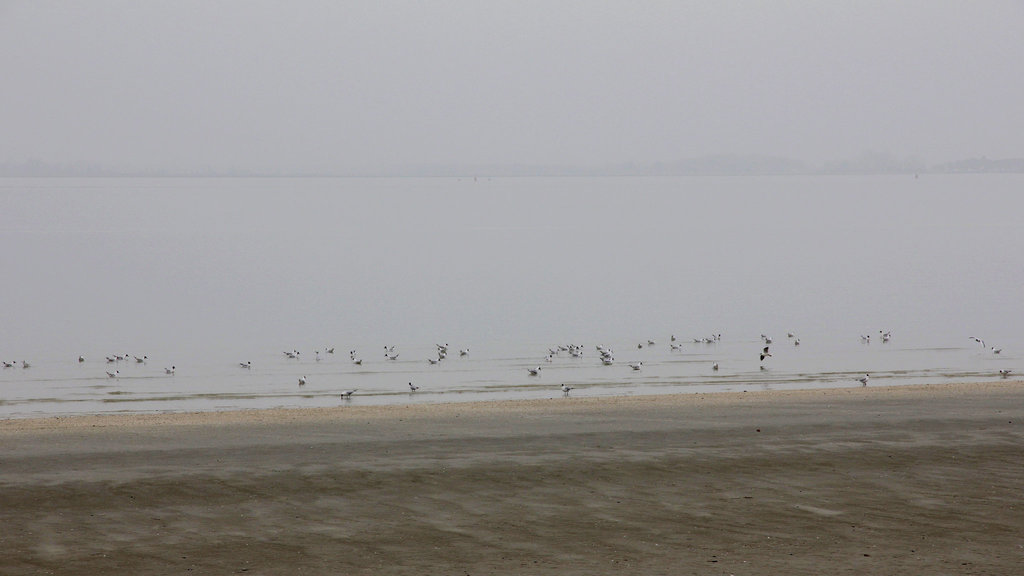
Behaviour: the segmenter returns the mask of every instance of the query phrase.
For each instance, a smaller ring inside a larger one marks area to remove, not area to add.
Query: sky
[[[1024,52],[1019,33],[1024,4],[1016,0],[960,1],[650,1],[558,0],[318,1],[96,0],[89,2],[0,0],[0,163],[29,161],[151,170],[223,170],[354,173],[413,166],[552,165],[665,162],[716,154],[769,155],[822,164],[874,152],[938,163],[970,157],[1024,158],[1024,76],[1019,71]]]

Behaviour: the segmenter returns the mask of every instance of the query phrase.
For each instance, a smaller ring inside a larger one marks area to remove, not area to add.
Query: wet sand
[[[334,409],[9,420],[0,422],[0,573],[7,574],[653,574],[1012,574],[1024,565],[1024,382],[999,381],[988,384],[616,398],[580,398],[464,404],[360,407],[357,400]]]

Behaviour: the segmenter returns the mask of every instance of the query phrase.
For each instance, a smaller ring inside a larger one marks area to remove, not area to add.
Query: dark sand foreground
[[[602,574],[1020,574],[1024,564],[1024,382],[990,384],[604,399],[560,398],[543,401],[382,407],[345,406],[338,409],[133,417],[93,417],[0,421],[0,574]]]

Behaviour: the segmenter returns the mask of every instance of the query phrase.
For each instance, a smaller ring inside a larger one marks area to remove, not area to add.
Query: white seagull
[[[106,373],[109,378],[114,378],[118,377],[119,373],[120,372],[116,370],[113,372],[107,371]]]
[[[81,355],[78,358],[78,362],[81,363],[85,362],[85,357]]]
[[[239,363],[239,366],[242,368],[247,369],[251,369],[251,362],[249,361],[243,363]]]
[[[307,380],[306,376],[302,376],[298,378],[298,384],[299,386],[303,386],[306,384]]]
[[[358,390],[356,389],[351,389],[353,390],[348,390],[342,391],[340,395],[342,399],[346,399],[346,400],[350,399],[353,394]]]
[[[415,385],[411,382],[409,382],[408,385],[409,387],[411,392],[413,392],[417,391],[420,387],[420,386]]]
[[[1010,375],[1012,371],[1008,369],[1001,369],[1000,368],[999,373],[1004,379]]]
[[[540,373],[541,369],[540,365],[535,368],[530,368],[529,367],[528,372],[530,376],[538,376]]]
[[[772,357],[772,356],[769,351],[769,346],[765,346],[762,351],[760,355],[760,359],[762,362],[768,357]]]
[[[995,354],[1000,354],[1002,350],[1003,349],[999,348],[991,347],[991,351]]]
[[[634,371],[638,371],[642,369],[643,363],[642,361],[640,361],[633,363],[629,364],[629,365]]]
[[[712,367],[713,372],[714,371],[718,371],[719,369],[719,364],[716,362],[715,362]]]
[[[174,366],[169,367],[171,368],[165,368],[165,373],[169,375],[173,375],[175,373],[176,367]]]
[[[866,373],[861,377],[856,380],[862,384],[862,386],[867,386],[868,383],[870,378],[868,373]]]
[[[569,392],[575,388],[569,386],[565,384],[562,384],[561,389],[563,393],[564,396],[569,396]]]

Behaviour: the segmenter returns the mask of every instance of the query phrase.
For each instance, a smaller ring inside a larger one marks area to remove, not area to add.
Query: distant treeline
[[[930,165],[917,157],[899,158],[883,153],[867,153],[855,159],[833,162],[817,166],[789,158],[753,155],[712,155],[666,162],[604,164],[592,166],[529,164],[449,165],[410,165],[357,170],[261,171],[201,167],[185,170],[163,169],[122,169],[99,165],[56,164],[37,160],[21,162],[0,162],[0,177],[318,177],[454,177],[477,176],[510,177],[543,176],[654,176],[846,174],[986,173],[1024,173],[1024,158],[990,159],[986,157],[972,158]]]

